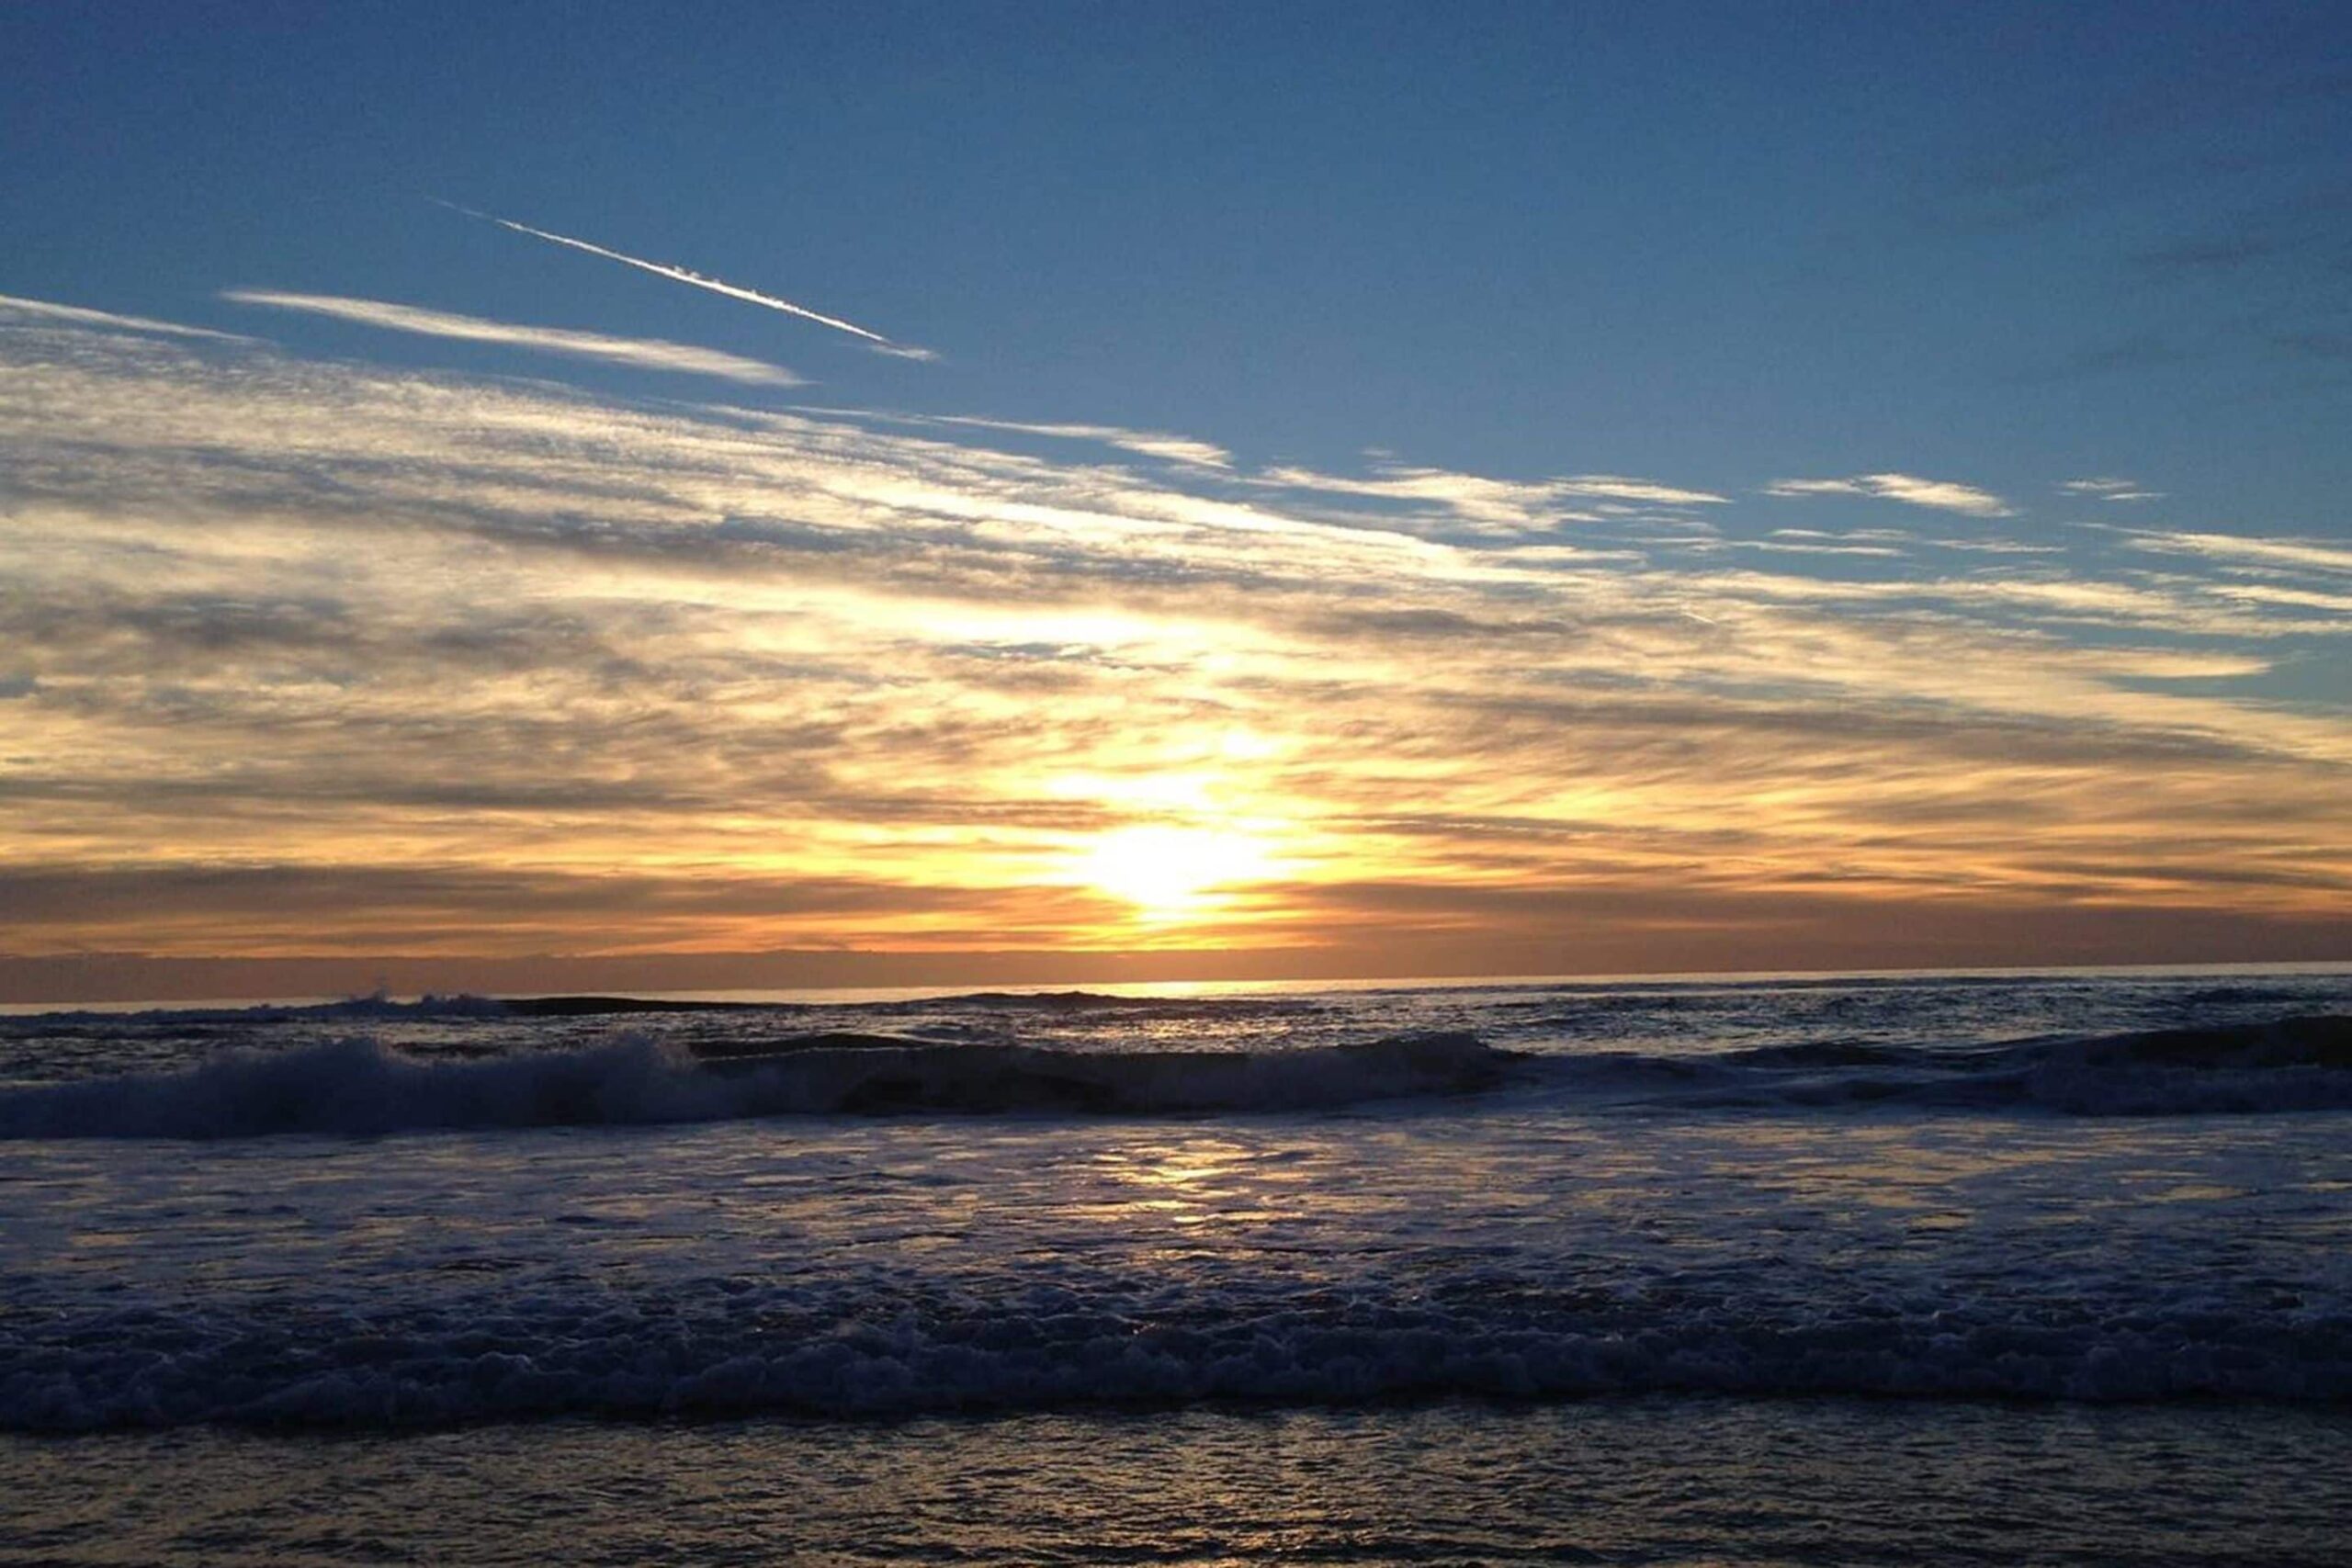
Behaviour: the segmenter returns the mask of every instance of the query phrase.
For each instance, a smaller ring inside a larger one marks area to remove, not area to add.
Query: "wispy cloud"
[[[1134,429],[1118,425],[1069,422],[1029,422],[967,415],[932,415],[856,409],[811,408],[801,411],[817,414],[878,421],[905,425],[983,430],[1094,443],[1157,459],[1206,469],[1229,470],[1233,461],[1231,453],[1211,442],[1170,433]]]
[[[2165,492],[2146,489],[2134,480],[2115,477],[2094,477],[2062,481],[2057,488],[2065,493],[2094,498],[2109,502],[2128,503],[2165,499]]]
[[[34,322],[232,343],[252,343],[251,338],[154,320],[40,300],[0,295],[0,321]]]
[[[1925,479],[1895,472],[1883,472],[1839,479],[1804,479],[1777,480],[1764,488],[1766,494],[1780,497],[1841,495],[1880,498],[1917,506],[1987,518],[2012,516],[2015,511],[2001,498],[1986,491],[1961,483]]]
[[[2321,610],[2352,616],[2352,593],[2321,592],[2306,589],[2282,588],[2269,585],[2237,583],[2214,583],[2206,585],[2206,592],[2241,602]]]
[[[1807,555],[1898,558],[1907,553],[1899,547],[1883,544],[1828,543],[1776,538],[1731,540],[1727,547],[1766,553],[1780,553]]]
[[[884,334],[773,295],[708,276],[677,265],[646,260],[589,242],[435,198],[428,198],[450,209],[523,234],[607,259],[666,278],[828,326],[867,342],[876,351],[904,358],[926,360],[937,357],[933,351],[895,342]]]
[[[2352,572],[2352,549],[2329,542],[2291,538],[2271,538],[2199,532],[2131,530],[2132,541],[2141,549],[2197,556],[2275,568],[2316,570],[2331,574]]]
[[[1540,530],[1566,522],[1598,522],[1603,513],[1584,504],[1599,501],[1632,502],[1668,507],[1723,504],[1727,499],[1718,494],[1618,475],[1578,475],[1534,480],[1516,480],[1404,464],[1378,461],[1369,476],[1343,476],[1295,467],[1275,467],[1261,472],[1251,482],[1288,490],[1434,506],[1466,523],[1501,530]]]
[[[2002,556],[2048,556],[2064,554],[2063,547],[2055,545],[2030,544],[2022,541],[1996,538],[1939,537],[1923,541],[1939,548],[1972,553]]]
[[[1648,908],[1663,924],[1615,959],[1623,968],[1690,962],[1689,932],[1778,931],[1800,888],[1837,883],[1802,962],[1928,909],[2105,928],[2116,889],[2079,868],[2131,860],[2134,906],[2211,921],[2342,922],[2352,890],[2352,705],[2278,691],[2352,638],[2339,604],[2352,553],[2323,542],[2068,528],[2061,554],[1935,574],[1929,542],[1881,529],[1781,532],[1768,546],[1912,549],[1902,570],[1813,555],[1584,550],[1524,527],[1428,527],[1458,502],[1537,518],[1574,500],[1467,486],[1436,469],[1375,469],[1368,495],[1260,484],[1215,467],[1038,451],[976,424],[908,427],[832,412],[616,400],[530,383],[317,360],[28,316],[0,344],[0,949],[410,953],[1119,945],[1136,931],[1077,868],[1104,829],[1176,825],[1262,840],[1284,869],[1169,939],[1234,946],[1322,942],[1403,964],[1435,929],[1483,953],[1563,945],[1577,909]]]
[[[1140,455],[1209,468],[1229,468],[1232,461],[1230,453],[1214,444],[1169,433],[1135,430],[1117,426],[1080,423],[1037,423],[944,415],[934,421],[940,424],[1098,442]]]
[[[717,350],[657,339],[633,339],[579,330],[518,324],[411,306],[360,299],[253,289],[224,290],[222,298],[236,303],[309,313],[382,329],[454,340],[491,344],[666,372],[713,377],[748,385],[785,387],[803,384],[803,379],[782,367]]]

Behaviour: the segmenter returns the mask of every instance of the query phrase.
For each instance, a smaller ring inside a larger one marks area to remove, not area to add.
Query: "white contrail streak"
[[[689,269],[635,257],[586,241],[570,237],[435,197],[427,197],[447,209],[523,234],[614,261],[675,281],[823,324],[866,341],[881,352],[906,358],[927,360],[936,357],[931,350],[896,344],[882,334],[779,298],[695,273]]]

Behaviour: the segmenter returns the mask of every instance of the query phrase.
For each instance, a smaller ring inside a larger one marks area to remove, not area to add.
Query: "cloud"
[[[0,294],[0,324],[43,323],[250,344],[254,340],[232,334],[149,319]]]
[[[1546,481],[1558,493],[1577,496],[1605,497],[1676,506],[1726,503],[1729,498],[1708,491],[1682,489],[1622,476],[1601,474],[1575,476]]]
[[[2050,555],[1839,578],[1837,558],[1571,548],[1541,529],[1583,499],[1557,487],[1641,480],[1497,480],[1389,462],[1345,490],[1292,486],[1198,463],[1113,463],[962,423],[597,397],[552,385],[376,367],[28,315],[0,333],[0,847],[28,903],[2,944],[24,952],[650,952],[1115,946],[1138,942],[1397,949],[1432,919],[1489,951],[1558,931],[1475,888],[1676,889],[1679,920],[1738,919],[1831,878],[1856,930],[1897,920],[1898,899],[2077,900],[2120,843],[2180,918],[2295,920],[2340,906],[2352,853],[2341,797],[2352,729],[2345,704],[2277,701],[2272,671],[2343,649],[2342,577],[2352,555],[2322,542],[2070,528]],[[1227,831],[1269,846],[1283,885],[1227,890],[1193,923],[1145,931],[1083,878],[1094,837],[1130,825]],[[1904,548],[1901,531],[1797,529],[1764,545]],[[1435,914],[1349,896],[1370,886],[1455,888]],[[1672,965],[1686,951],[1655,936],[1622,967]]]
[[[1907,504],[1985,518],[2014,516],[2014,510],[1997,496],[1969,485],[1887,472],[1837,479],[1777,480],[1764,488],[1765,494],[1779,497],[1844,495],[1888,499]]]
[[[2056,488],[2067,493],[2095,498],[2108,502],[2125,503],[2165,499],[2165,492],[2149,490],[2131,479],[2112,477],[2099,477],[2064,480]]]
[[[1295,467],[1272,467],[1257,475],[1251,482],[1280,489],[1430,505],[1465,523],[1500,530],[1541,530],[1564,522],[1600,522],[1603,513],[1576,503],[1602,499],[1678,507],[1724,503],[1724,496],[1615,475],[1582,475],[1538,480],[1514,480],[1380,461],[1368,477],[1340,476]]]
[[[1061,438],[1096,441],[1144,456],[1204,468],[1227,468],[1231,467],[1231,454],[1210,443],[1179,435],[1106,425],[1078,423],[1034,423],[944,415],[935,417],[935,423]]]
[[[2132,530],[2132,544],[2144,550],[2197,556],[2273,568],[2313,570],[2331,574],[2352,572],[2352,549],[2332,543],[2306,539],[2254,537],[2210,533]]]
[[[2314,609],[2352,615],[2352,593],[2337,593],[2239,583],[2205,584],[2205,592],[2219,596],[2248,603]]]
[[[578,330],[523,325],[410,306],[357,299],[252,289],[224,290],[220,298],[238,303],[309,313],[383,329],[461,341],[485,343],[672,373],[714,377],[747,385],[786,387],[803,384],[802,378],[781,367],[712,349],[656,339],[632,339]]]
[[[676,265],[645,260],[588,242],[431,197],[450,209],[523,234],[593,254],[687,285],[822,324],[866,341],[876,351],[899,357],[921,360],[936,358],[933,351],[898,343],[874,331],[768,294],[702,275]]]
[[[2062,555],[2065,552],[2061,546],[2029,544],[2021,541],[1992,538],[1973,539],[1951,537],[1927,539],[1923,542],[1937,548],[1971,553],[2012,556],[2044,556]]]
[[[1903,548],[1883,545],[1851,545],[1749,539],[1731,541],[1726,547],[1761,552],[1808,555],[1899,558],[1906,552]]]
[[[1230,469],[1232,454],[1215,444],[1184,435],[1107,424],[1068,422],[1042,423],[986,418],[969,415],[928,415],[866,410],[812,407],[799,411],[822,416],[853,418],[906,425],[983,430],[1097,443],[1142,456],[1205,469]]]

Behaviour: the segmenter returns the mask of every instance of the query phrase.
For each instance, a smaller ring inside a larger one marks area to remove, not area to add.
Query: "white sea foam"
[[[1540,1400],[1657,1392],[2119,1401],[2226,1398],[2333,1403],[2352,1399],[2352,1317],[2295,1306],[2229,1315],[2192,1291],[2153,1291],[2126,1315],[2047,1296],[1895,1304],[1830,1292],[1804,1306],[1702,1292],[1616,1300],[1519,1284],[1408,1300],[1299,1289],[1204,1295],[1177,1317],[1139,1314],[1119,1291],[1074,1289],[875,1300],[871,1286],[788,1296],[733,1281],[697,1281],[649,1297],[542,1292],[424,1312],[122,1311],[81,1319],[69,1336],[0,1344],[0,1428],[51,1431],[214,1422],[257,1425],[435,1426],[492,1419],[784,1413],[840,1416],[1228,1400],[1317,1404],[1463,1397]]]

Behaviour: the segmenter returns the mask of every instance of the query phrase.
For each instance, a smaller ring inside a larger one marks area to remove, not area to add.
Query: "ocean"
[[[2352,1562],[2352,967],[2262,971],[1196,987],[712,998],[438,998],[0,1016],[0,1561],[14,1562]]]

